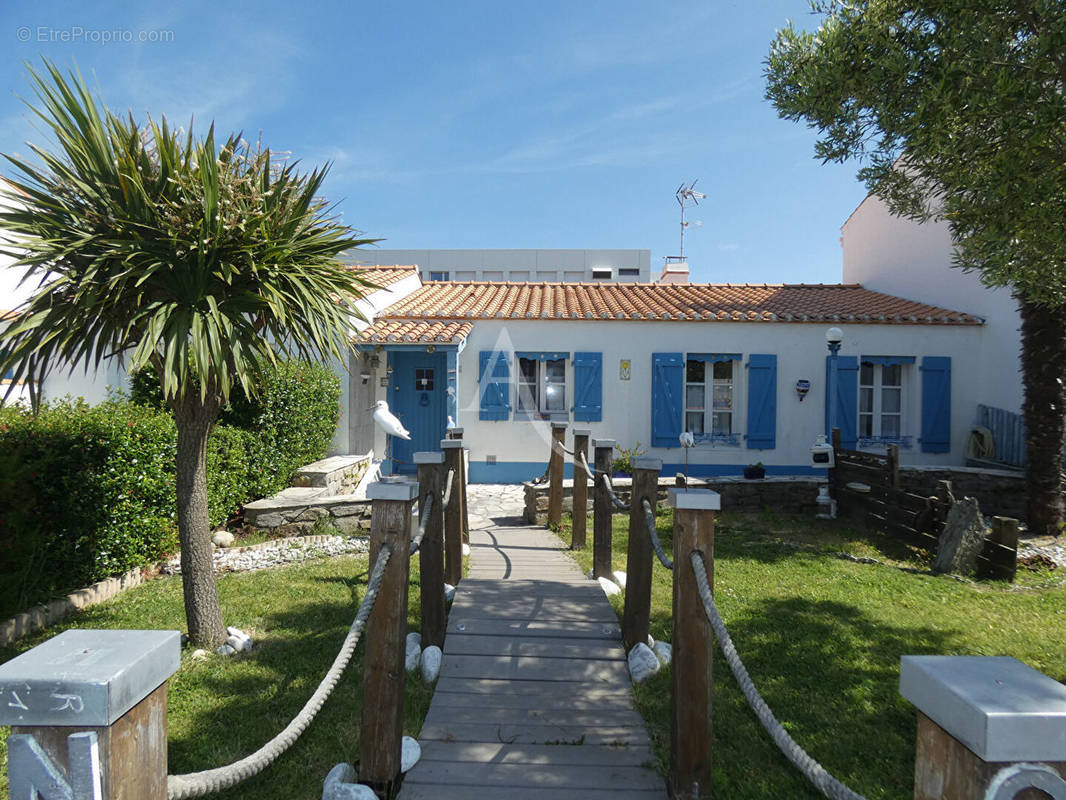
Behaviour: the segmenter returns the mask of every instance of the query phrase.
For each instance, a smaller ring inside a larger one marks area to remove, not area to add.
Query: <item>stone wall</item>
[[[813,516],[817,511],[816,500],[819,487],[826,485],[826,479],[815,476],[788,476],[749,480],[738,477],[690,479],[689,485],[693,488],[706,488],[719,492],[723,511],[760,511],[767,509],[777,512],[809,515]],[[546,523],[548,503],[548,484],[524,483],[525,503],[524,517],[527,523],[542,525]],[[616,493],[625,502],[629,503],[630,478],[616,478],[614,484]],[[665,503],[668,489],[676,485],[676,478],[660,477],[658,488],[659,503]],[[572,480],[563,481],[564,510],[572,510]],[[589,514],[592,513],[592,487],[590,486]]]
[[[936,467],[900,467],[900,486],[906,491],[924,496],[934,495],[938,481],[945,480],[951,481],[955,498],[972,497],[976,498],[983,514],[987,517],[996,515],[1024,519],[1026,498],[1024,474],[1020,472],[967,467],[942,468]]]

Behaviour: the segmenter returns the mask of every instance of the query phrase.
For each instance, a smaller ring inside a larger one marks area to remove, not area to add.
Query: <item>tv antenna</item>
[[[684,261],[684,238],[686,228],[692,225],[699,228],[702,224],[698,221],[686,221],[685,216],[686,207],[690,204],[694,206],[698,205],[699,201],[706,198],[706,194],[693,189],[699,179],[696,179],[687,185],[683,183],[676,192],[676,197],[681,208],[681,222],[680,253],[679,260]]]

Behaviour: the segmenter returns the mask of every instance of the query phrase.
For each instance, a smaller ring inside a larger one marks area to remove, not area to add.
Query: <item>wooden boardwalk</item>
[[[504,796],[509,800],[583,798],[650,800],[666,797],[665,782],[653,768],[647,732],[634,704],[617,617],[597,583],[587,580],[556,537],[539,527],[495,527],[471,531],[471,568],[460,584],[449,618],[441,675],[419,738],[423,758],[405,777],[399,800],[482,798]]]

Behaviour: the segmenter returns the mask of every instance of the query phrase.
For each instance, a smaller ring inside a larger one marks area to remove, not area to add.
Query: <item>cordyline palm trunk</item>
[[[1025,422],[1027,453],[1027,523],[1030,530],[1039,535],[1061,534],[1064,517],[1063,480],[1064,441],[1066,435],[1066,313],[1022,300],[1018,301],[1021,314],[1021,356],[1024,391],[1023,414]]]
[[[206,457],[208,437],[220,410],[218,399],[210,394],[203,401],[194,389],[189,395],[172,401],[177,430],[177,512],[183,581],[184,602],[190,641],[196,646],[214,648],[222,644],[226,637],[216,586],[210,530],[206,476]]]

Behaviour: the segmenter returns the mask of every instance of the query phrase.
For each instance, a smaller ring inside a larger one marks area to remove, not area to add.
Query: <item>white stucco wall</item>
[[[613,268],[613,277],[605,282],[651,282],[650,250],[632,249],[368,249],[353,250],[347,255],[354,264],[370,265],[417,264],[423,280],[428,280],[432,271],[448,271],[452,281],[593,281],[593,268]],[[619,269],[638,270],[639,274],[631,276],[619,275]]]
[[[982,403],[1020,413],[1023,394],[1019,372],[1020,320],[1015,302],[1007,289],[989,289],[981,284],[978,274],[964,272],[951,266],[953,247],[947,224],[940,222],[920,223],[891,215],[885,203],[869,195],[842,226],[843,280],[847,283],[859,283],[869,289],[976,315],[986,320],[987,334],[982,343],[982,357],[977,365],[980,379],[974,388],[973,404]]]
[[[590,428],[594,437],[616,439],[622,447],[642,446],[669,465],[684,461],[683,449],[650,447],[652,352],[740,352],[745,363],[752,352],[778,355],[776,449],[750,451],[742,439],[739,447],[701,445],[691,450],[690,463],[725,466],[762,462],[768,466],[807,465],[810,444],[824,429],[826,324],[687,322],[478,321],[459,360],[459,419],[473,464],[494,455],[498,462],[544,462],[548,454],[549,422],[480,421],[477,388],[480,351],[496,348],[518,350],[594,351],[603,353],[603,421],[596,423],[571,422],[571,428]],[[988,346],[989,330],[974,326],[876,325],[840,325],[846,335],[841,355],[915,355],[918,362],[907,367],[903,432],[915,438],[913,449],[900,453],[904,464],[960,464],[973,416],[982,359]],[[922,454],[918,441],[921,423],[921,357],[928,355],[952,357],[952,423],[950,454]],[[744,434],[747,414],[746,368],[736,371],[735,429]],[[801,403],[794,388],[800,377],[811,381],[810,393]],[[632,360],[631,380],[619,380],[621,359]],[[572,366],[567,364],[568,407],[573,404]]]

